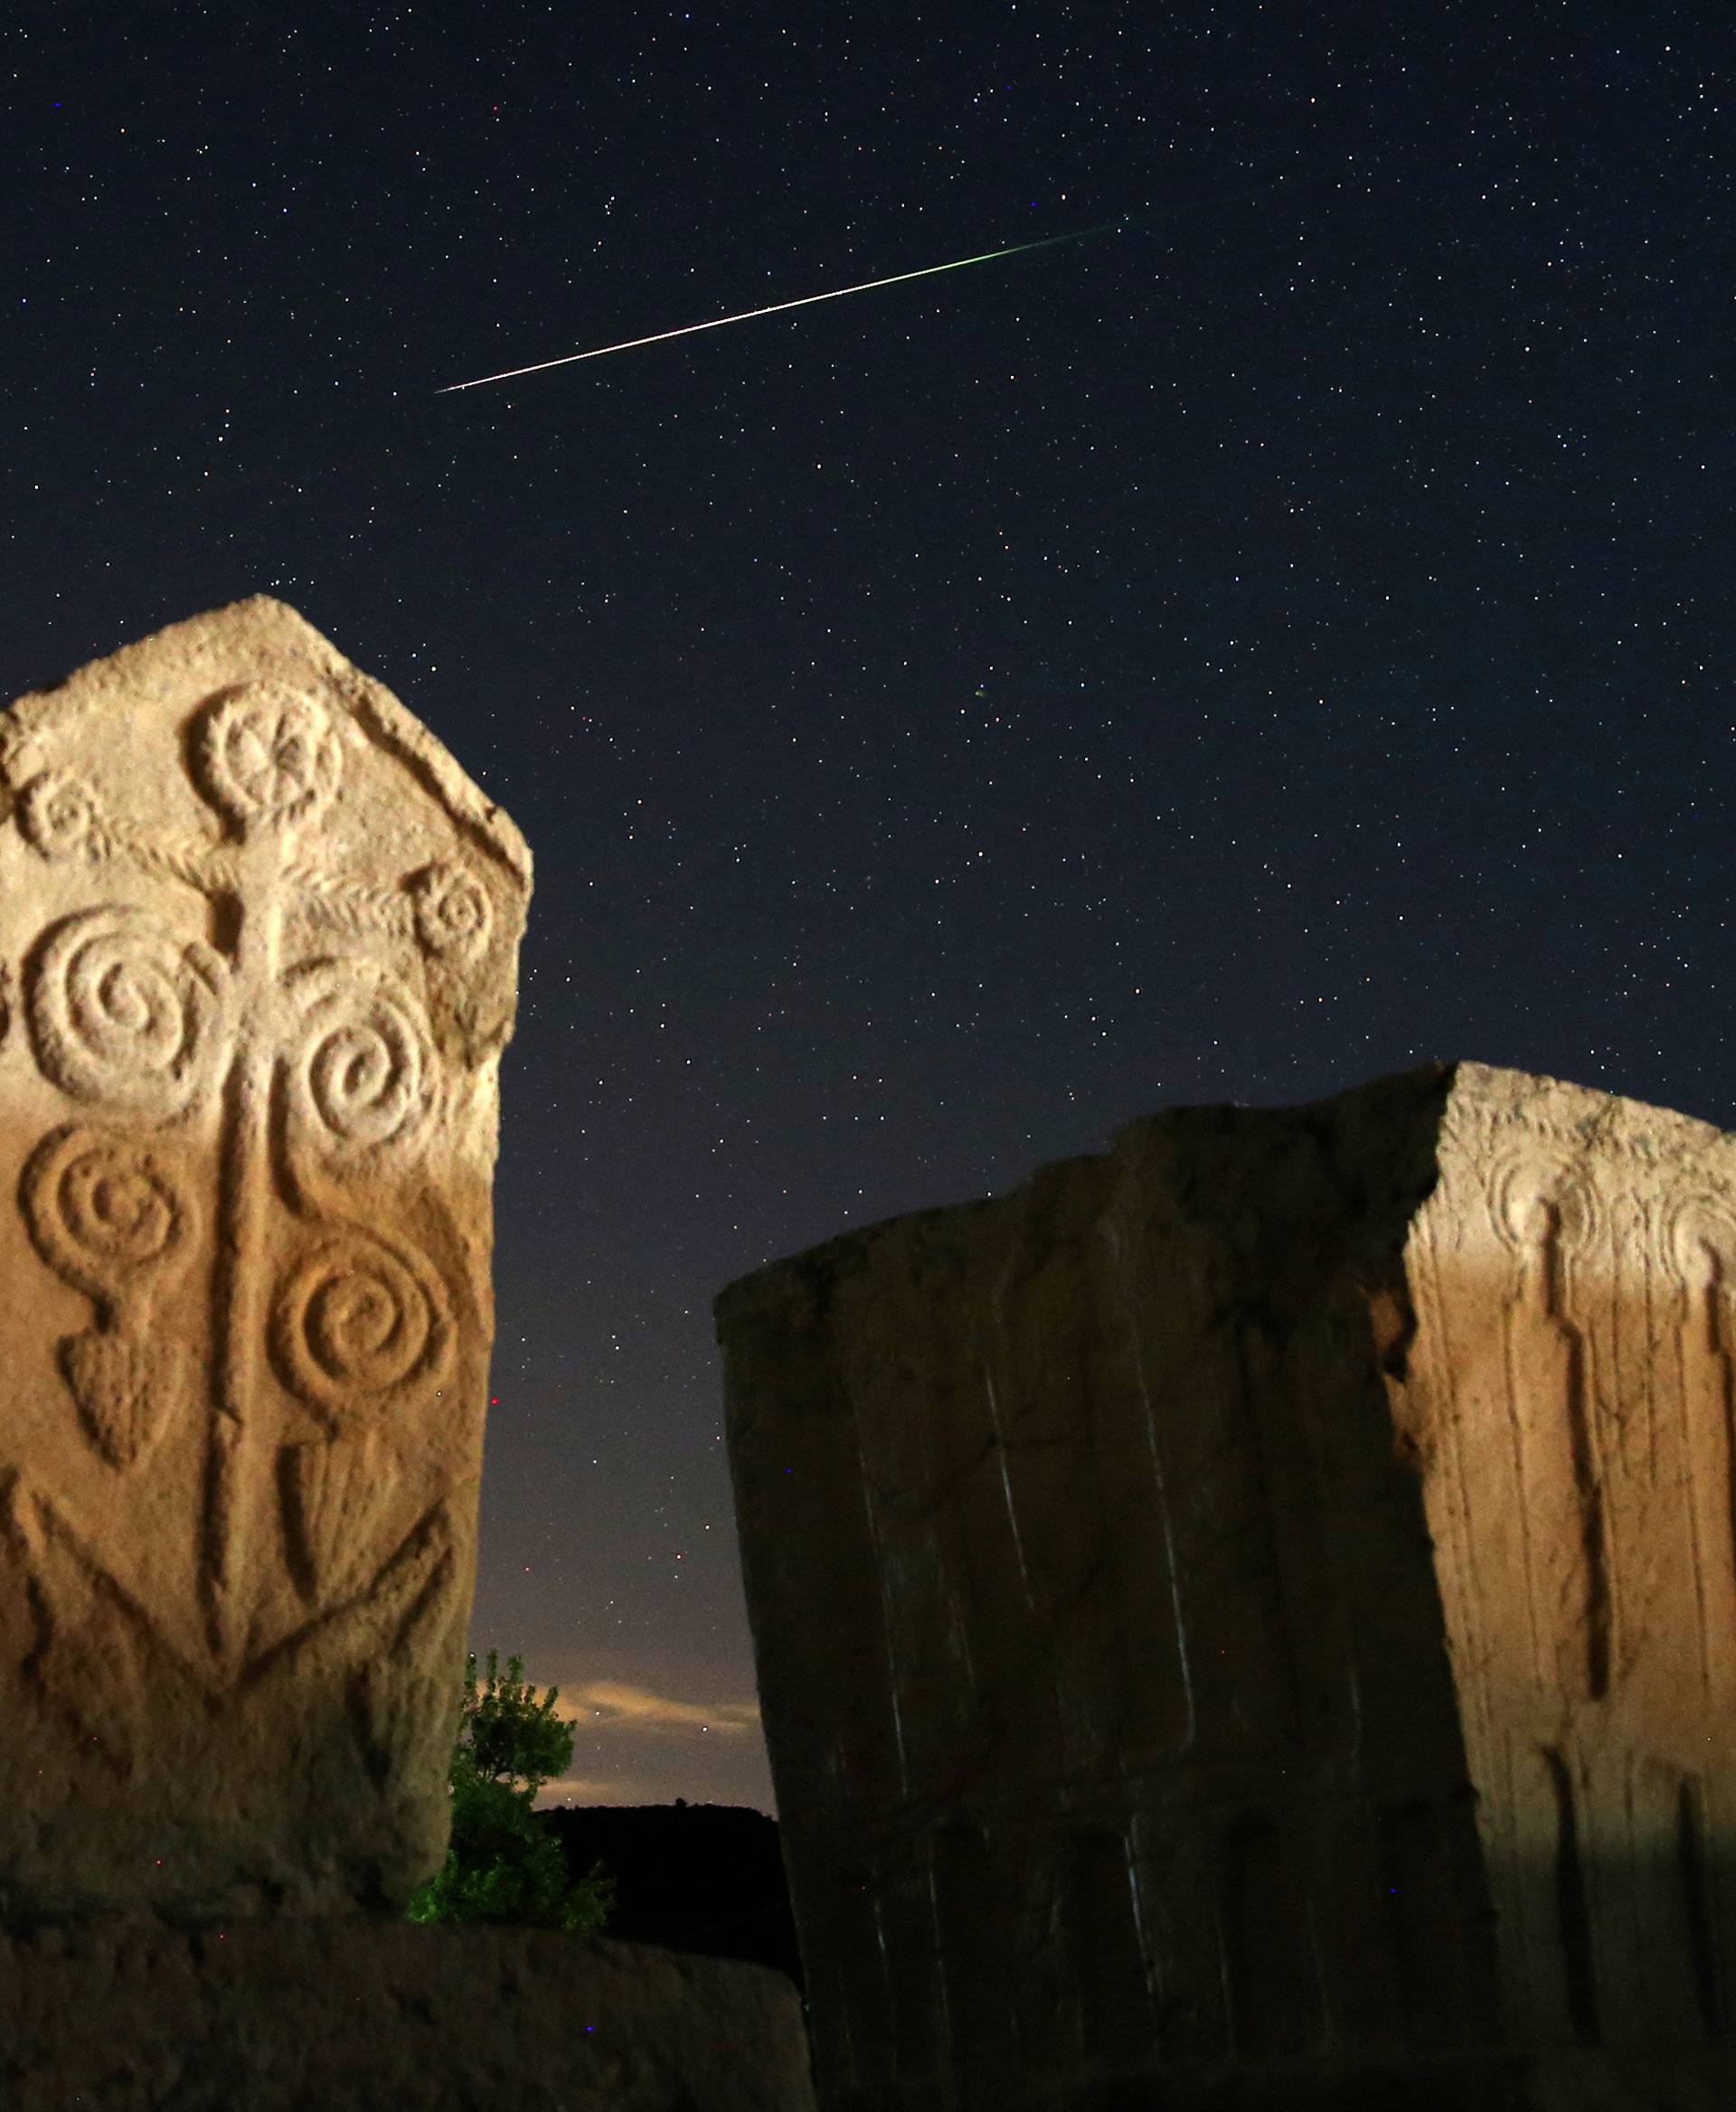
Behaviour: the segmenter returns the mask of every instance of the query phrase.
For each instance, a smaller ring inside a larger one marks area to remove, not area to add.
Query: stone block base
[[[765,1967],[552,1932],[492,1928],[425,1928],[397,1920],[298,1920],[185,1929],[139,1915],[0,1932],[0,2104],[12,2112],[814,2112],[807,2046],[799,1998],[787,1976]]]
[[[1242,2066],[1186,2061],[1114,2070],[1099,2065],[1011,2084],[1004,2074],[849,2088],[827,2104],[827,2112],[1728,2112],[1733,2099],[1729,2060],[1722,2050],[1592,2051],[1563,2048],[1524,2055],[1495,2052],[1410,2058],[1401,2062],[1335,2065],[1325,2060]]]

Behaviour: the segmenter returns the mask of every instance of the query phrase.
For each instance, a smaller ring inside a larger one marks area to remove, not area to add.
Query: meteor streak
[[[486,385],[785,311],[1071,241],[1077,241],[1137,223],[1125,219],[1017,244],[959,259],[929,266],[664,331],[443,387],[437,393],[451,393]]]

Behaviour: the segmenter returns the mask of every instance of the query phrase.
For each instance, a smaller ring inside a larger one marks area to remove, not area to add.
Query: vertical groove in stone
[[[1555,1802],[1556,1829],[1553,1886],[1558,1933],[1561,1949],[1569,2015],[1575,2036],[1582,2046],[1594,2047],[1602,2042],[1590,1911],[1574,1787],[1565,1758],[1552,1747],[1543,1753]]]
[[[1712,1387],[1713,1428],[1722,1443],[1725,1464],[1723,1482],[1726,1535],[1732,1571],[1736,1573],[1736,1361],[1729,1331],[1731,1306],[1726,1262],[1716,1249],[1708,1245],[1704,1319]],[[1735,1595],[1728,1607],[1731,1615],[1736,1615]]]
[[[1678,1788],[1676,1849],[1684,1911],[1693,1966],[1694,1993],[1707,2038],[1713,2041],[1723,2040],[1726,2032],[1719,1944],[1710,1872],[1708,1869],[1699,1784],[1684,1777]]]
[[[1320,2035],[1324,2019],[1307,1889],[1294,1839],[1271,1819],[1255,1815],[1231,1822],[1220,1842],[1220,1924],[1233,2044],[1239,2055],[1250,2059],[1295,2058],[1311,2051]]]
[[[1682,1440],[1687,1457],[1705,1465],[1692,1479],[1687,1515],[1692,1542],[1702,1660],[1708,1695],[1726,1712],[1736,1706],[1736,1681],[1732,1681],[1729,1648],[1718,1649],[1715,1638],[1736,1630],[1736,1377],[1730,1334],[1730,1296],[1723,1249],[1736,1256],[1736,1225],[1720,1224],[1718,1212],[1697,1199],[1668,1229],[1668,1256],[1680,1302],[1676,1331]]]
[[[1418,2050],[1441,2051],[1460,2039],[1469,2020],[1466,2014],[1465,1954],[1469,1933],[1463,1925],[1440,1814],[1422,1798],[1410,1798],[1383,1806],[1379,1815],[1379,1872],[1386,1904],[1405,2041]]]
[[[1156,2048],[1156,2029],[1151,2000],[1150,1967],[1142,1941],[1127,1840],[1118,1831],[1090,1826],[1070,1833],[1066,1841],[1064,1915],[1072,1981],[1082,1991],[1079,2033],[1080,2053],[1089,2061],[1149,2065]]]
[[[1144,1619],[1128,1618],[1129,1634],[1123,1663],[1130,1716],[1129,1741],[1136,1752],[1154,1758],[1176,1758],[1193,1750],[1198,1735],[1198,1719],[1186,1623],[1175,1510],[1165,1458],[1165,1439],[1146,1376],[1144,1355],[1130,1315],[1124,1316],[1127,1352],[1132,1362],[1137,1429],[1143,1444],[1140,1466],[1150,1489],[1150,1507],[1157,1529],[1150,1543],[1162,1560],[1156,1588],[1137,1596]],[[1125,1575],[1137,1559],[1127,1551],[1117,1567]],[[1149,1677],[1139,1677],[1141,1665],[1151,1667]],[[1134,1615],[1129,1604],[1123,1617]]]
[[[1014,2019],[1011,1998],[1014,1959],[1006,1870],[999,1866],[986,1833],[978,1825],[949,1822],[937,1828],[930,1840],[936,1917],[949,2037],[958,2066],[967,2069],[996,2056],[1005,2060],[1014,2042]]]
[[[1601,1701],[1608,1692],[1610,1652],[1611,1596],[1604,1494],[1594,1455],[1588,1393],[1588,1346],[1583,1331],[1564,1320],[1561,1323],[1567,1347],[1565,1379],[1566,1409],[1584,1574],[1583,1623],[1584,1626],[1587,1693],[1591,1701]]]

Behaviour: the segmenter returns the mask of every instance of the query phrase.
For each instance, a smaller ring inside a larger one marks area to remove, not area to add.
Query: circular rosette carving
[[[35,1151],[25,1169],[21,1195],[32,1237],[43,1259],[65,1281],[107,1308],[182,1265],[199,1233],[197,1206],[180,1172],[163,1153],[128,1137],[71,1127],[52,1134]]]
[[[492,906],[486,891],[476,876],[461,865],[438,862],[417,874],[413,882],[415,926],[421,945],[435,957],[467,964],[475,961],[486,948],[492,922]]]
[[[20,825],[29,844],[45,857],[55,860],[99,856],[104,847],[101,813],[94,795],[83,779],[70,770],[52,769],[41,772],[24,787],[19,808]]]
[[[200,777],[210,797],[245,831],[262,823],[281,825],[307,823],[330,803],[341,782],[343,758],[341,740],[323,704],[313,694],[279,681],[265,680],[245,684],[213,705],[199,726],[195,754]]]
[[[333,1419],[390,1411],[446,1377],[453,1357],[454,1330],[445,1289],[429,1266],[404,1249],[350,1227],[308,1251],[292,1267],[278,1288],[271,1316],[272,1361],[284,1384],[308,1406]]]
[[[33,962],[29,997],[29,1022],[38,1062],[45,1074],[74,1098],[99,1101],[165,1120],[184,1111],[208,1082],[222,1039],[227,973],[219,957],[201,942],[184,940],[147,910],[114,903],[80,913],[52,929]]]
[[[323,961],[300,968],[288,981],[301,1026],[289,1062],[297,1131],[322,1160],[344,1168],[363,1163],[384,1151],[414,1142],[427,1117],[432,1058],[428,1030],[418,1003],[386,973],[364,962]]]

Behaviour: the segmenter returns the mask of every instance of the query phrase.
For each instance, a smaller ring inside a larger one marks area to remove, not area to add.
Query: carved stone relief
[[[882,2107],[1074,2101],[1080,2091],[1181,2105],[1423,2100],[1580,2112],[1618,2104],[1722,2105],[1736,2079],[1736,1139],[1668,1111],[1468,1062],[1384,1080],[1307,1109],[1174,1109],[1129,1125],[1106,1155],[1045,1168],[1009,1195],[873,1225],[760,1270],[719,1296],[728,1439],[765,1725],[804,1956],[822,2097]]]
[[[523,840],[402,708],[288,610],[254,600],[136,646],[0,718],[11,827],[0,829],[0,957],[15,967],[26,1029],[0,1038],[8,1152],[24,1240],[8,1249],[1,1337],[19,1410],[0,1438],[19,1639],[15,1674],[30,1709],[27,1758],[40,1776],[57,1725],[75,1728],[60,1767],[102,1804],[139,1896],[189,1901],[231,1899],[245,1863],[264,1859],[278,1887],[318,1897],[357,1880],[369,1855],[401,1893],[445,1824],[441,1730],[467,1609],[491,1305],[486,1268],[499,1051],[511,1030],[516,951],[530,882]],[[329,1843],[354,1826],[311,1806],[307,1782],[342,1777],[333,1739],[380,1792],[373,1833],[336,1876]],[[187,1822],[203,1824],[202,1852],[182,1853],[171,1878],[147,1848],[202,1735],[213,1769]],[[13,1899],[81,1895],[79,1871],[32,1869],[27,1810],[9,1834],[0,1820],[0,1880]],[[307,1737],[238,1722],[293,1703],[325,1726],[311,1776],[281,1779]],[[297,1849],[238,1846],[238,1815],[269,1806],[278,1768],[284,1822]],[[168,1696],[197,1721],[163,1721]]]

